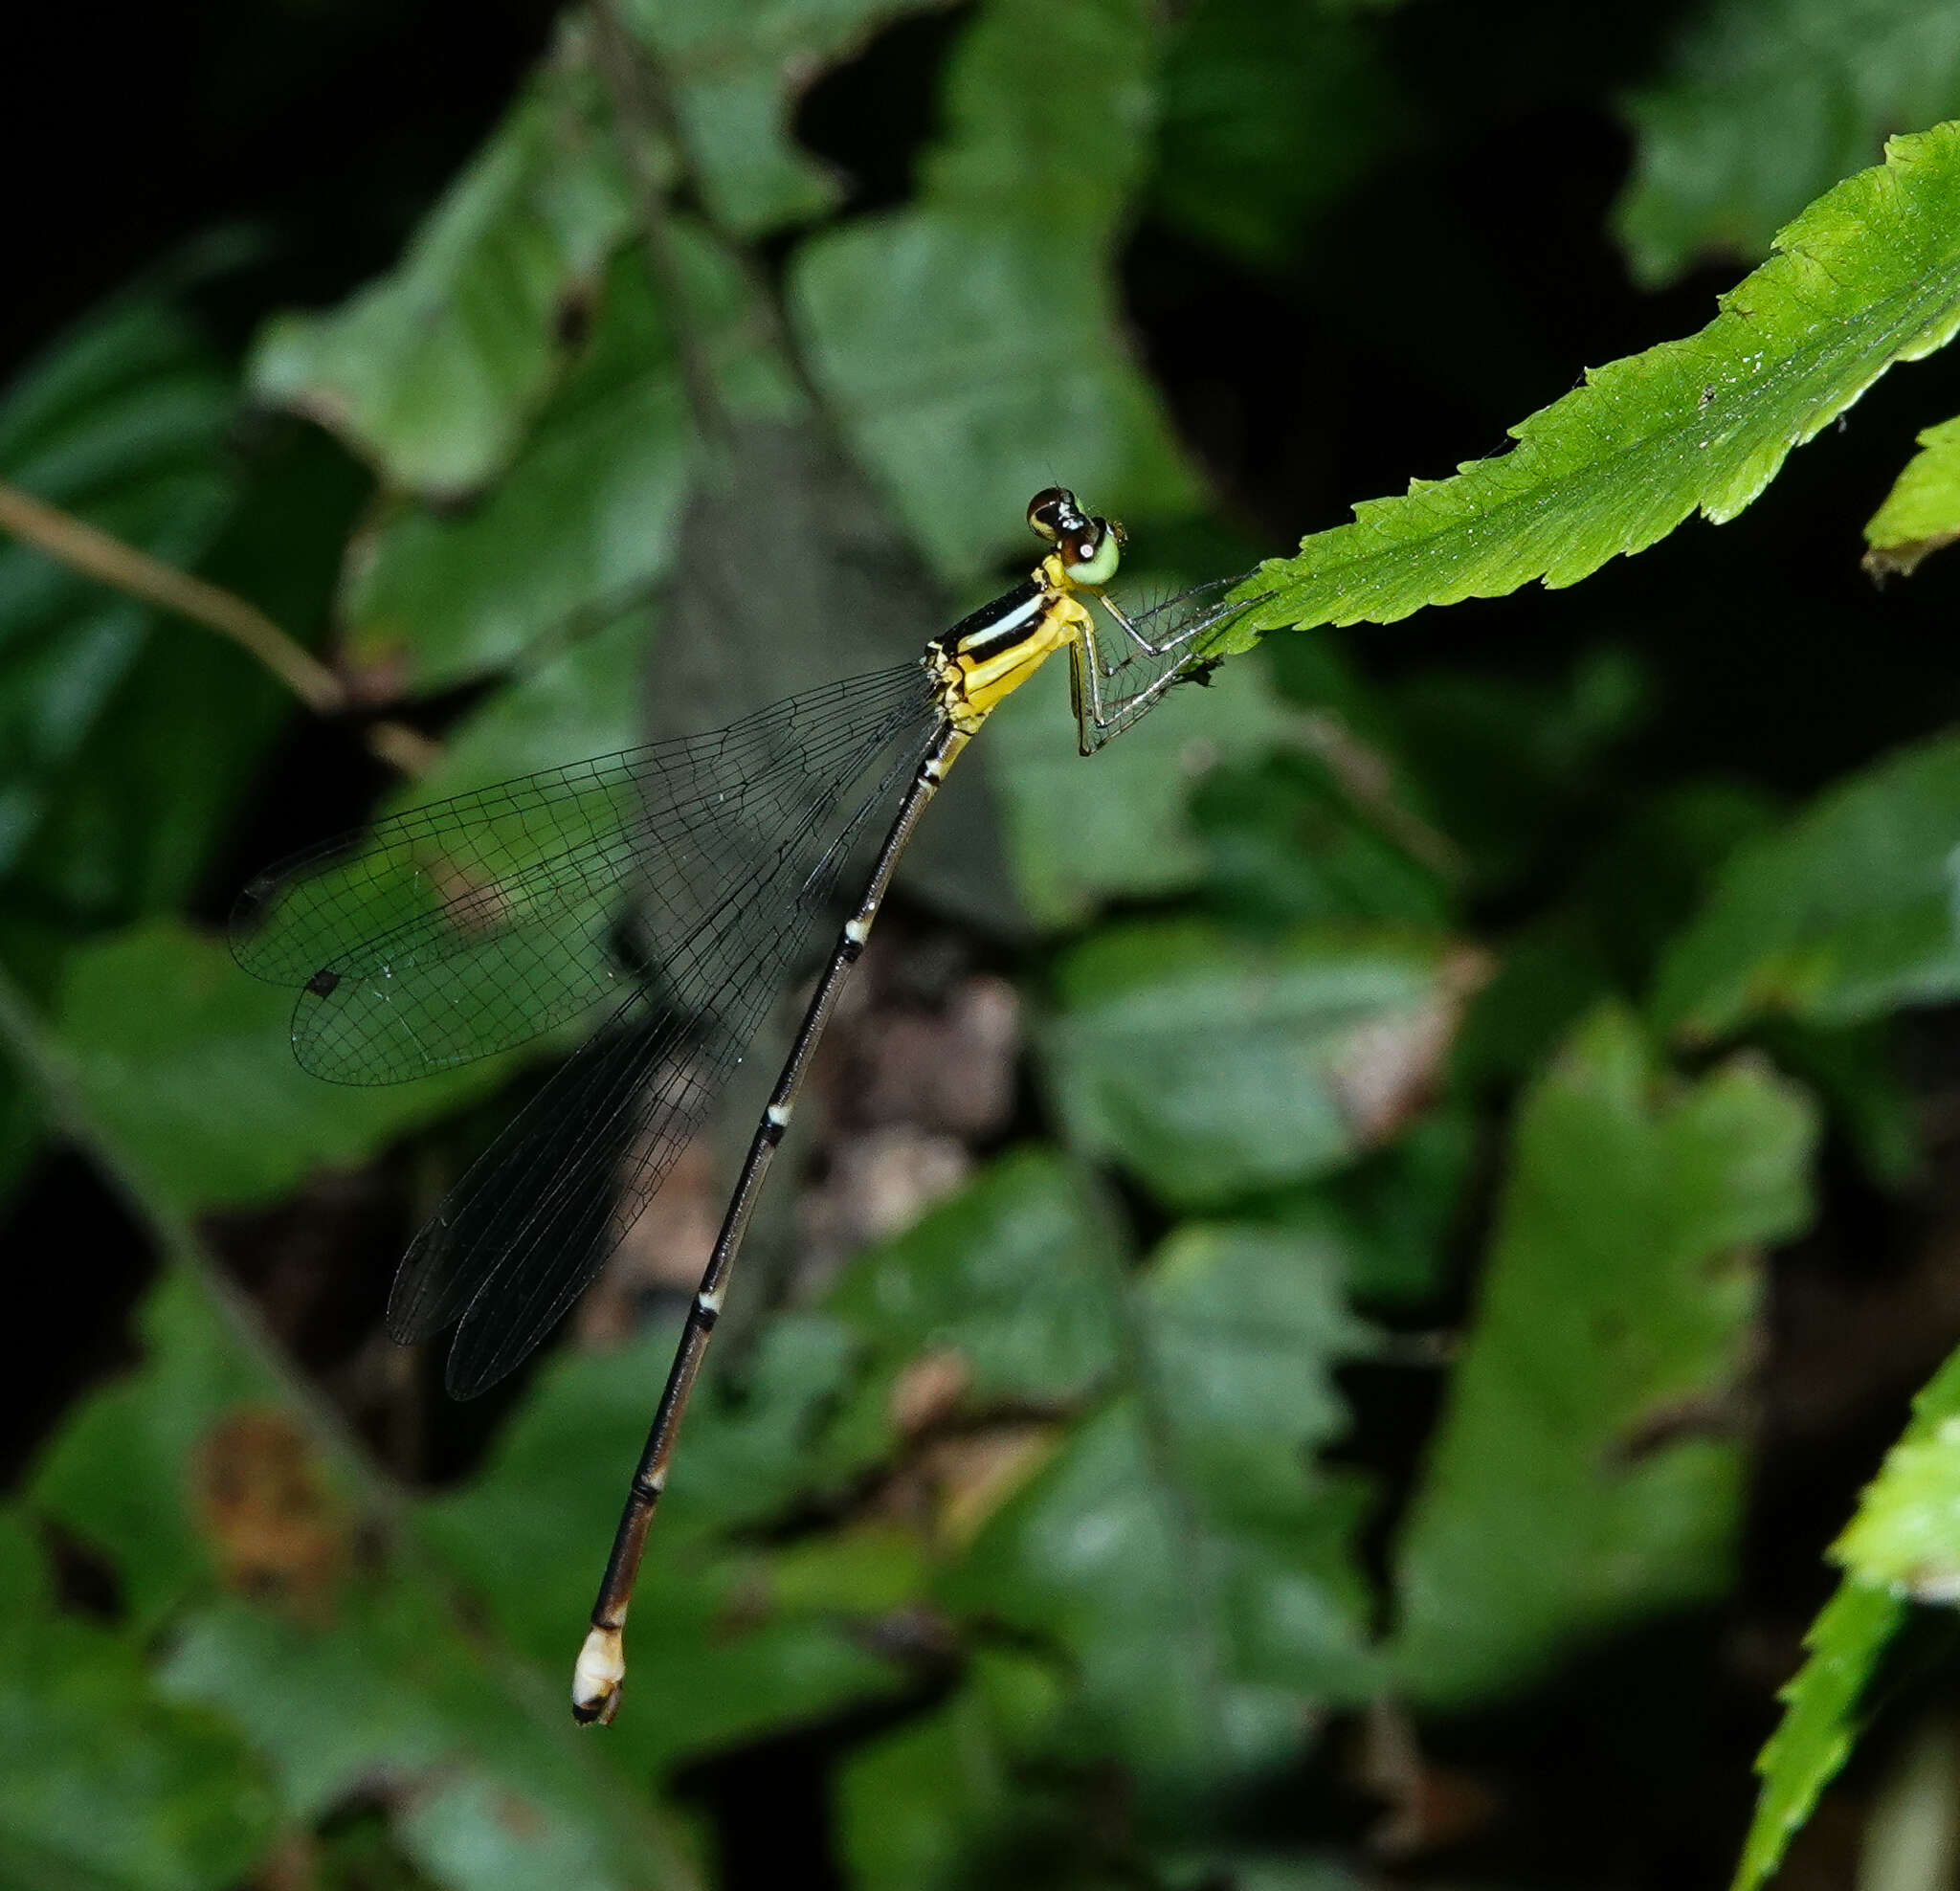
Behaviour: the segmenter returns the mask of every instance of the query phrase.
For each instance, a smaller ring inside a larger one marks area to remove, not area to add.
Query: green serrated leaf
[[[1805,1168],[1815,1129],[1804,1099],[1751,1060],[1738,1059],[1669,1101],[1638,1028],[1625,1013],[1608,1009],[1589,1019],[1523,1104],[1482,1302],[1396,1552],[1401,1629],[1392,1658],[1405,1686],[1419,1701],[1457,1706],[1524,1687],[1578,1640],[1719,1592],[1728,1576],[1742,1493],[1743,1453],[1719,1421],[1746,1369],[1759,1293],[1753,1245],[1797,1233],[1808,1216]]]
[[[1718,524],[1735,516],[1764,491],[1793,447],[1811,439],[1897,361],[1917,359],[1944,345],[1960,324],[1960,122],[1888,144],[1886,164],[1847,180],[1778,233],[1776,256],[1721,299],[1721,313],[1700,333],[1589,371],[1587,385],[1511,429],[1517,446],[1438,481],[1413,480],[1407,496],[1364,502],[1351,523],[1306,538],[1297,558],[1268,561],[1241,589],[1258,602],[1218,640],[1219,651],[1245,650],[1264,632],[1291,626],[1395,621],[1425,606],[1503,594],[1537,577],[1554,589],[1577,583],[1613,556],[1646,549],[1696,510]]]
[[[1780,830],[1741,849],[1720,874],[1705,907],[1662,961],[1653,998],[1653,1013],[1663,1029],[1701,1042],[1731,1034],[1754,1016],[1780,1014],[1836,1028],[1867,1021],[1903,1006],[1935,1002],[1960,991],[1960,945],[1954,930],[1953,847],[1960,831],[1960,738],[1945,737],[1893,756],[1836,786]]]
[[[1693,18],[1659,83],[1632,96],[1624,106],[1637,139],[1633,174],[1614,218],[1637,279],[1657,287],[1705,256],[1733,255],[1753,261],[1768,250],[1777,228],[1842,177],[1879,159],[1888,133],[1926,127],[1960,112],[1960,22],[1949,8],[1924,0],[1719,0]]]
[[[1956,1540],[1953,1520],[1960,1511],[1960,1354],[1948,1361],[1915,1398],[1913,1421],[1888,1455],[1879,1474],[1862,1494],[1853,1521],[1833,1546],[1833,1554],[1852,1579],[1923,1601],[1950,1604],[1960,1597],[1960,1540]]]
[[[1258,943],[1193,922],[1141,924],[1106,931],[1069,954],[1058,967],[1058,1012],[1043,1034],[1044,1069],[1071,1143],[1086,1154],[1119,1161],[1160,1198],[1188,1207],[1214,1204],[1325,1172],[1394,1136],[1449,1042],[1469,968],[1432,940],[1372,931],[1298,931]]]
[[[184,1212],[268,1201],[291,1190],[322,1165],[359,1163],[389,1140],[492,1089],[511,1067],[509,1059],[491,1059],[412,1084],[366,1089],[323,1083],[298,1066],[289,1043],[293,993],[255,982],[239,970],[222,946],[173,922],[158,921],[106,938],[70,954],[53,1010],[53,1032],[69,1060],[87,1107],[141,1172],[157,1200]]]
[[[1862,564],[1875,577],[1910,574],[1924,558],[1960,537],[1960,416],[1922,432],[1916,439],[1920,450],[1902,472],[1880,509],[1864,526],[1868,550]]]
[[[390,484],[438,499],[462,497],[486,483],[508,462],[566,357],[565,335],[595,295],[606,258],[629,225],[628,199],[591,81],[569,39],[429,216],[395,269],[328,314],[279,316],[261,334],[248,374],[259,399],[306,414],[336,434]]]
[[[895,216],[856,223],[803,246],[791,266],[791,310],[805,353],[863,462],[879,476],[916,541],[949,577],[969,580],[1001,555],[1026,556],[1021,522],[1029,495],[1060,478],[1104,513],[1172,514],[1192,508],[1196,494],[1153,395],[1125,355],[1110,262],[1123,211],[1145,162],[1156,56],[1156,27],[1143,0],[992,0],[961,40],[948,79],[947,139],[926,157],[918,207]]]
[[[1794,1680],[1780,1692],[1786,1714],[1756,1762],[1763,1785],[1731,1891],[1753,1891],[1769,1879],[1821,1791],[1848,1758],[1856,1732],[1855,1708],[1873,1669],[1903,1617],[1904,1605],[1883,1591],[1848,1581],[1842,1584],[1805,1635],[1806,1661]]]
[[[847,58],[885,22],[920,9],[930,0],[779,0],[760,8],[750,0],[634,0],[623,10],[630,27],[659,59],[663,86],[672,102],[689,169],[716,224],[732,234],[752,237],[832,208],[840,193],[835,180],[791,142],[787,125],[798,97],[826,68]]]
[[[1947,1361],[1915,1398],[1912,1420],[1860,1502],[1856,1515],[1831,1553],[1845,1568],[1844,1578],[1805,1636],[1806,1663],[1781,1694],[1785,1716],[1756,1762],[1763,1785],[1733,1883],[1733,1891],[1756,1891],[1776,1870],[1792,1838],[1850,1754],[1859,1725],[1859,1705],[1877,1663],[1905,1614],[1909,1595],[1950,1604],[1955,1595],[1951,1521],[1953,1495],[1960,1481],[1960,1353]]]

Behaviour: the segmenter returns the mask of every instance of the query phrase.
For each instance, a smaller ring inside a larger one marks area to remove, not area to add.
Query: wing
[[[834,806],[898,731],[927,725],[934,712],[923,670],[911,664],[791,697],[717,733],[681,738],[538,774],[422,808],[311,850],[252,882],[234,909],[232,946],[240,966],[266,981],[299,988],[291,1037],[301,1065],[327,1079],[363,1085],[403,1080],[523,1043],[609,998],[617,1005],[652,968],[682,1009],[697,1010],[707,941],[778,846],[790,846],[814,810]]]
[[[618,1005],[603,1029],[561,1069],[458,1183],[408,1251],[390,1298],[389,1329],[399,1341],[424,1339],[460,1321],[446,1377],[453,1395],[472,1396],[510,1372],[545,1338],[635,1221],[705,1118],[781,989],[793,973],[857,840],[892,811],[937,728],[911,716],[888,725],[875,754],[851,776],[849,796],[834,780],[748,868],[741,884],[705,907],[693,931]]]

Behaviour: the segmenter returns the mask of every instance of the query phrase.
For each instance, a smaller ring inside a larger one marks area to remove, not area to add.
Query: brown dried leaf
[[[248,1408],[229,1413],[202,1437],[189,1461],[192,1510],[226,1587],[254,1597],[273,1601],[304,1620],[327,1618],[351,1558],[350,1517],[331,1489],[313,1446],[290,1416],[274,1408]]]

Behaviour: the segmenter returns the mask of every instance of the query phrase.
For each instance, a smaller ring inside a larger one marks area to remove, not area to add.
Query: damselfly
[[[892,817],[813,995],[746,1152],[633,1479],[573,1680],[573,1711],[582,1722],[612,1718],[624,1672],[622,1629],[652,1515],[747,1223],[818,1040],[889,888],[902,852],[949,768],[993,708],[1057,652],[1067,651],[1080,753],[1090,755],[1195,668],[1191,647],[1241,606],[1191,604],[1212,586],[1133,619],[1106,594],[1125,542],[1121,528],[1052,487],[1030,502],[1028,523],[1051,547],[1029,578],[927,643],[921,660],[786,699],[719,732],[671,741],[531,776],[420,809],[314,849],[254,881],[234,918],[234,955],[256,977],[299,988],[291,1041],[306,1070],[346,1084],[392,1083],[516,1046],[591,1008],[610,1006],[602,1027],[551,1079],[452,1190],[400,1264],[388,1309],[391,1335],[414,1343],[457,1325],[446,1383],[457,1397],[477,1393],[519,1366],[592,1279],[699,1128],[801,954],[854,850],[887,809]]]

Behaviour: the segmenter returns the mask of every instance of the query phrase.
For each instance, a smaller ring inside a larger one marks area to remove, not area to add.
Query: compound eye
[[[1029,504],[1027,516],[1029,525],[1038,536],[1051,543],[1058,543],[1066,530],[1080,523],[1080,514],[1074,495],[1066,489],[1053,486],[1036,494]]]
[[[1060,543],[1063,567],[1068,577],[1079,583],[1094,586],[1105,585],[1114,577],[1120,560],[1123,536],[1121,528],[1101,518],[1089,521],[1085,529],[1072,532]]]

